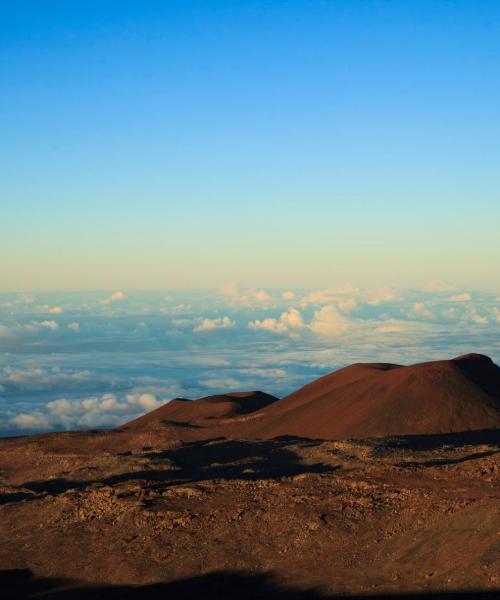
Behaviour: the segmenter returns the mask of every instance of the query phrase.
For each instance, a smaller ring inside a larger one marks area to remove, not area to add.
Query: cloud
[[[60,314],[64,311],[63,310],[61,306],[39,305],[41,306],[36,307],[36,312],[54,314]]]
[[[38,409],[32,413],[22,413],[11,418],[11,424],[20,429],[38,430],[60,428],[70,429],[118,425],[144,413],[155,409],[164,404],[166,400],[157,400],[156,396],[150,393],[139,393],[128,393],[123,400],[111,393],[74,400],[62,398],[48,402],[45,406],[46,413]]]
[[[193,332],[213,331],[211,330],[233,327],[236,323],[227,316],[224,317],[212,319],[208,318],[200,318],[200,324],[193,328]]]
[[[10,337],[12,334],[12,332],[10,328],[3,324],[0,324],[0,337]]]
[[[332,337],[336,337],[342,335],[349,329],[350,325],[349,320],[339,313],[336,307],[332,305],[327,305],[316,311],[309,327],[312,331],[323,336]]]
[[[456,287],[448,282],[441,280],[435,280],[427,282],[423,285],[421,289],[426,292],[430,293],[449,292],[451,291]]]
[[[29,330],[43,328],[51,330],[54,330],[59,329],[59,325],[56,321],[52,320],[46,320],[42,321],[32,321],[31,324],[25,327]]]
[[[248,323],[248,328],[255,330],[263,330],[272,331],[278,333],[287,333],[291,331],[301,329],[305,326],[300,312],[296,308],[291,308],[290,310],[282,313],[278,319],[274,318],[269,318],[261,320],[255,320]]]
[[[50,420],[47,416],[39,412],[29,413],[22,413],[16,416],[11,419],[11,424],[22,430],[31,429],[48,429],[51,425]]]
[[[407,331],[407,328],[403,326],[399,325],[392,325],[388,324],[390,325],[382,325],[377,327],[376,330],[379,333],[398,333],[402,332]]]
[[[233,378],[227,377],[229,378],[210,378],[199,382],[204,387],[211,389],[217,389],[221,393],[227,392],[229,390],[235,390],[240,386],[240,382]]]
[[[491,309],[491,313],[493,318],[496,323],[500,323],[500,310],[498,307],[494,307]]]
[[[367,304],[376,306],[382,303],[394,301],[400,299],[391,290],[383,288],[379,288],[368,292],[364,295],[364,300]]]
[[[225,299],[226,303],[232,306],[252,306],[266,304],[270,303],[272,299],[271,295],[265,289],[257,289],[247,288],[235,283],[231,283],[226,285],[222,288],[221,292]]]
[[[410,315],[414,317],[428,319],[434,319],[435,315],[431,310],[427,308],[426,304],[423,302],[416,302],[412,307],[410,311]]]
[[[292,291],[286,291],[282,293],[282,298],[285,300],[290,301],[295,299],[295,293]]]
[[[360,291],[356,288],[349,285],[341,287],[330,287],[320,290],[313,291],[302,298],[300,304],[303,306],[318,304],[330,304],[335,303],[341,300],[345,300],[345,296],[353,297]]]
[[[0,385],[3,389],[3,393],[10,395],[16,395],[28,392],[55,390],[84,390],[95,389],[101,387],[115,387],[117,380],[109,376],[98,376],[86,370],[62,371],[56,367],[52,369],[46,369],[34,367],[25,369],[6,366],[0,372]]]
[[[283,369],[277,368],[265,368],[253,367],[251,368],[243,368],[238,371],[240,373],[261,378],[277,378],[279,379],[288,377],[289,375],[287,371]]]
[[[480,325],[488,324],[488,319],[486,316],[480,315],[474,307],[470,307],[467,311],[464,320]]]
[[[353,310],[361,303],[363,303],[375,306],[386,302],[390,302],[400,299],[393,291],[386,288],[376,288],[372,290],[366,290],[362,291],[348,284],[340,287],[329,287],[322,290],[316,290],[303,297],[300,303],[302,306],[315,305],[335,305],[343,311],[349,311]]]
[[[105,299],[101,300],[101,304],[106,305],[119,301],[124,300],[125,296],[124,292],[120,291],[115,291],[112,295]]]
[[[253,293],[253,297],[259,302],[267,302],[269,301],[271,297],[267,291],[263,290],[258,290]]]
[[[70,329],[76,332],[77,330],[78,332],[80,328],[80,324],[76,322],[72,322],[67,325],[67,327]]]
[[[450,302],[468,302],[472,300],[472,298],[470,294],[466,292],[458,294],[454,295],[452,295],[446,299]]]

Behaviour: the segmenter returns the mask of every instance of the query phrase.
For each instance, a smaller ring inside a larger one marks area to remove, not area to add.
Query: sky
[[[235,280],[251,288],[322,289],[350,282],[356,286],[424,287],[430,281],[445,281],[468,290],[498,290],[500,274],[500,151],[500,4],[493,0],[378,1],[374,0],[256,0],[80,1],[0,1],[0,292],[185,290],[216,289]]]
[[[293,289],[283,290],[229,285],[217,292],[77,292],[0,294],[0,436],[29,434],[43,431],[111,427],[118,426],[177,397],[196,398],[218,393],[259,389],[282,397],[320,376],[354,362],[389,362],[403,364],[454,357],[471,352],[484,353],[500,364],[500,295],[457,288],[442,282],[420,289],[343,286],[309,290]]]
[[[410,363],[481,351],[500,363],[500,3],[494,0],[150,0],[0,1],[0,435],[118,425],[179,396],[193,398],[226,391],[260,389],[281,396],[330,371],[357,361]]]

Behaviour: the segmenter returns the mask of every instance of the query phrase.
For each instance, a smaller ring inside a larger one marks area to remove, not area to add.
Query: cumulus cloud
[[[210,318],[201,318],[199,325],[195,326],[192,331],[196,332],[211,331],[217,329],[221,329],[233,327],[236,323],[227,316],[224,317],[212,319]]]
[[[32,413],[22,413],[16,416],[11,419],[11,424],[22,430],[27,430],[48,429],[51,425],[50,420],[47,416],[42,413],[37,411]]]
[[[304,323],[301,314],[297,309],[292,308],[288,311],[281,313],[279,319],[273,318],[268,318],[261,320],[255,320],[248,323],[248,328],[255,330],[263,330],[272,331],[278,333],[287,333],[291,331],[300,329],[304,327]]]
[[[367,304],[376,306],[382,303],[395,301],[399,299],[397,295],[392,291],[388,289],[384,288],[378,288],[373,290],[366,292],[364,296],[364,300]]]
[[[465,315],[464,320],[476,324],[480,325],[484,325],[488,323],[488,319],[486,316],[482,315],[477,312],[476,308],[470,307],[467,311]]]
[[[295,293],[292,291],[286,291],[282,293],[282,298],[285,300],[290,301],[295,299]]]
[[[329,304],[337,302],[340,299],[345,299],[346,296],[352,296],[358,293],[358,289],[351,286],[344,287],[329,287],[322,290],[318,290],[312,291],[302,298],[300,303],[303,306],[318,304]]]
[[[247,288],[235,283],[231,283],[224,286],[221,291],[226,303],[232,306],[253,306],[257,305],[268,304],[271,302],[272,298],[270,293],[263,289],[257,289]]]
[[[77,330],[78,332],[80,328],[80,324],[76,322],[72,322],[67,325],[67,327],[70,329],[76,332]]]
[[[123,400],[111,393],[107,393],[100,396],[94,396],[76,400],[70,400],[65,397],[48,402],[45,406],[45,412],[39,409],[29,413],[21,413],[11,418],[11,424],[20,429],[35,430],[61,428],[71,429],[117,425],[158,407],[166,402],[158,400],[152,393],[129,393]]]
[[[115,291],[112,295],[105,299],[101,300],[101,304],[106,305],[119,301],[124,300],[125,296],[124,292],[120,291]]]
[[[466,292],[458,294],[454,295],[452,295],[446,299],[450,302],[468,302],[472,300],[472,298],[470,294]]]
[[[330,337],[336,337],[342,335],[349,329],[350,325],[349,320],[339,313],[337,309],[334,305],[327,305],[316,311],[309,327],[312,331],[323,336]]]
[[[349,284],[339,287],[329,287],[322,290],[312,291],[301,299],[301,306],[316,305],[335,305],[340,309],[346,312],[353,310],[361,303],[368,304],[374,306],[387,302],[392,302],[400,299],[393,291],[386,288],[377,288],[370,290],[361,290]]]
[[[410,311],[410,315],[417,318],[429,319],[433,319],[435,315],[426,305],[424,302],[416,302],[412,307]]]

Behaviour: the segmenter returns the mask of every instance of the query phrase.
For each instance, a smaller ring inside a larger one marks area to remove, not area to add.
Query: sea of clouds
[[[499,292],[463,290],[444,283],[433,283],[422,289],[357,288],[347,285],[315,290],[278,290],[256,289],[232,284],[217,292],[193,293],[168,292],[142,293],[117,290],[108,293],[0,294],[0,435],[15,435],[45,431],[116,426],[155,408],[175,397],[193,398],[226,391],[259,389],[281,396],[332,370],[357,361],[381,361],[407,363],[451,357],[468,352],[484,352],[500,363],[500,296]]]

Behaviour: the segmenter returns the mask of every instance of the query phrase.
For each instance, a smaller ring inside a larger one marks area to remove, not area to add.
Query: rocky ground
[[[215,598],[328,597],[354,593],[359,596],[442,592],[475,594],[480,590],[489,598],[500,597],[500,430],[459,434],[343,441],[327,441],[289,438],[261,441],[215,440],[184,442],[127,431],[64,433],[0,440],[0,585],[8,598],[115,597]]]

